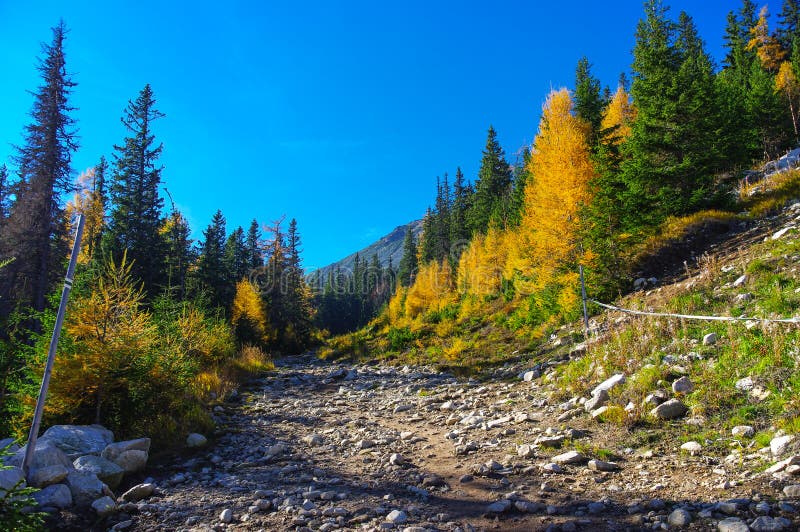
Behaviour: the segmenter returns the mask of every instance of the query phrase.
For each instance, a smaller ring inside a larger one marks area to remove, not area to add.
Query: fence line
[[[665,317],[697,320],[714,321],[725,321],[729,322],[736,321],[753,321],[777,323],[781,323],[800,324],[800,317],[777,319],[746,317],[705,316],[697,315],[688,315],[672,313],[667,313],[649,312],[627,309],[608,304],[602,303],[593,299],[587,300],[599,306],[607,309],[635,315]]]

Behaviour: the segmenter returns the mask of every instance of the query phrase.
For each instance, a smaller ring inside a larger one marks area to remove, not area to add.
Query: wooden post
[[[67,301],[71,290],[84,227],[84,215],[78,215],[78,222],[71,256],[63,288],[53,333],[49,347],[48,356],[42,381],[37,401],[22,468],[25,476],[29,477],[29,468],[34,453],[50,379],[52,371],[61,329],[63,324]]]
[[[588,338],[589,332],[589,321],[587,307],[587,298],[584,279],[584,272],[583,265],[579,263],[579,271],[581,288],[582,302],[583,315],[584,319],[585,330],[585,334]]]

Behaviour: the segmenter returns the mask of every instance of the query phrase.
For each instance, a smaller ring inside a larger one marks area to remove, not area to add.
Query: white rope
[[[800,318],[795,317],[786,319],[767,319],[748,317],[735,317],[713,316],[690,315],[667,313],[647,312],[622,308],[612,305],[602,303],[593,299],[588,299],[589,301],[607,309],[635,315],[665,317],[711,321],[754,321],[778,323],[787,323],[796,324],[800,323]]]

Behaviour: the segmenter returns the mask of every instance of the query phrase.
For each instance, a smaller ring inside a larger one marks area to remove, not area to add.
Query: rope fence
[[[623,308],[608,304],[603,303],[589,298],[588,301],[606,309],[634,315],[663,317],[696,320],[733,322],[738,321],[749,322],[753,321],[775,323],[800,324],[800,317],[778,319],[745,317],[708,316],[698,315],[690,315],[671,313],[649,312]]]

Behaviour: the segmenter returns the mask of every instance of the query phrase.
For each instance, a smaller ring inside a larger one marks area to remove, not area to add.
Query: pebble
[[[386,515],[386,521],[395,524],[401,524],[405,523],[408,519],[407,515],[404,511],[398,510],[393,510]]]

